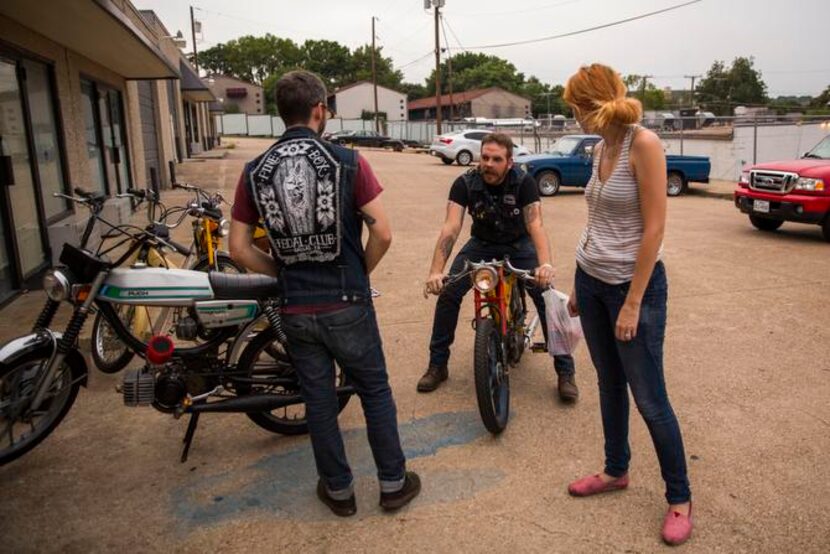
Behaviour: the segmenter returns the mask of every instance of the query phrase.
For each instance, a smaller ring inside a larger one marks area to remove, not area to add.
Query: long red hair
[[[634,124],[642,119],[642,106],[639,100],[627,97],[627,88],[619,73],[606,65],[595,63],[581,68],[567,81],[563,97],[585,125],[593,132],[600,132],[615,124],[620,125]]]

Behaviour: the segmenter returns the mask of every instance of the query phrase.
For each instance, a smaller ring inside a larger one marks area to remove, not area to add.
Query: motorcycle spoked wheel
[[[507,362],[504,358],[501,334],[494,319],[485,318],[477,321],[474,352],[474,376],[477,400],[480,415],[487,430],[495,435],[500,434],[506,427],[509,416],[509,379],[507,371]]]
[[[273,328],[269,327],[256,335],[244,349],[240,356],[236,371],[241,375],[263,377],[271,376],[286,377],[294,375],[294,369],[289,357],[282,345],[278,342]],[[304,402],[270,411],[246,414],[255,424],[269,431],[285,435],[300,435],[308,432]],[[259,386],[255,389],[249,385],[245,386],[237,385],[236,391],[240,396],[257,392],[265,392],[264,387]],[[287,388],[281,387],[277,389],[271,388],[268,392],[288,395],[299,394],[299,381],[296,386]],[[338,397],[338,412],[342,411],[349,401],[350,395]],[[337,367],[336,382],[338,386],[343,386],[345,382],[345,373]]]
[[[0,465],[3,465],[27,453],[43,441],[61,422],[72,406],[77,396],[80,386],[79,382],[72,382],[72,373],[66,361],[57,373],[37,413],[27,414],[27,406],[31,402],[36,381],[43,367],[51,358],[47,355],[36,355],[23,358],[0,373]]]

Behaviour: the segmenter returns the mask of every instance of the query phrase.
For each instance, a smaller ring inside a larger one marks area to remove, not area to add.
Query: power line
[[[647,18],[686,7],[700,2],[703,0],[692,0],[684,3],[675,5],[659,10],[638,15],[620,20],[575,31],[544,37],[533,39],[488,45],[471,46],[467,48],[479,50],[508,47],[543,42],[573,36],[612,27]]]
[[[466,52],[467,50],[462,44],[458,38],[452,27],[446,17],[444,15],[443,20],[447,27],[454,38],[458,46],[462,51]],[[445,38],[446,36],[446,29],[445,31]]]
[[[430,51],[416,59],[409,62],[405,64],[396,67],[399,70],[419,62],[422,61],[427,58],[434,55],[434,51],[430,49]]]

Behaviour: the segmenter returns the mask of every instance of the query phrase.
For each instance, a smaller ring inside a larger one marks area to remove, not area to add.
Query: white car
[[[482,139],[491,131],[476,129],[469,129],[436,136],[430,146],[430,154],[440,158],[447,166],[456,161],[459,165],[466,166],[479,159]],[[527,148],[514,142],[513,157],[530,154]]]

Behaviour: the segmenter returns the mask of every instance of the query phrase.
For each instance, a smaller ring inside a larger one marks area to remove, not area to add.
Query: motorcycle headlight
[[[820,179],[804,178],[799,178],[796,184],[795,189],[799,190],[810,191],[825,191],[825,186],[824,181]]]
[[[58,269],[52,269],[47,272],[43,279],[44,290],[49,298],[54,301],[60,302],[68,299],[71,286],[71,282],[67,274]]]
[[[473,285],[480,293],[487,293],[493,290],[496,286],[498,282],[498,275],[494,268],[485,267],[477,270],[473,273]]]
[[[219,223],[217,232],[219,236],[224,237],[228,236],[230,228],[230,223],[226,218],[222,218]]]

